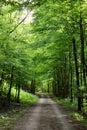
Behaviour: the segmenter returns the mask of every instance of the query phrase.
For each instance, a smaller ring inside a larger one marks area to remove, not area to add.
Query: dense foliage
[[[8,101],[10,101],[12,87],[14,86],[18,89],[17,97],[17,101],[19,101],[20,88],[24,89],[24,90],[35,94],[35,91],[40,91],[51,92],[56,96],[60,98],[70,98],[71,102],[77,98],[78,104],[78,110],[82,110],[86,106],[87,102],[86,103],[87,95],[87,41],[86,37],[87,33],[87,0],[57,0],[50,0],[44,1],[46,0],[34,0],[30,1],[26,0],[1,0],[0,17],[1,21],[0,22],[0,48],[1,46],[0,53],[0,76],[1,74],[0,83],[0,92],[2,96],[2,94],[5,81],[9,87],[7,97]],[[31,13],[32,17],[30,18]]]

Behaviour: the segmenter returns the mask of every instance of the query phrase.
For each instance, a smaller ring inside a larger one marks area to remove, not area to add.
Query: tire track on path
[[[46,99],[45,100],[45,104],[43,104],[41,112],[40,121],[39,125],[38,130],[76,130],[78,129],[74,129],[76,128],[72,126],[69,122],[69,121],[71,121],[66,119],[67,115],[61,112],[60,108],[56,105],[58,104],[52,100],[53,99],[48,98]]]
[[[42,99],[39,100],[36,106],[33,106],[32,109],[27,112],[23,117],[23,118],[20,119],[20,120],[16,125],[13,130],[38,130],[38,126],[40,117],[41,105],[42,104],[46,101],[42,98]]]
[[[28,112],[24,115],[12,130],[79,130],[84,130],[84,128],[82,129],[82,126],[81,129],[79,129],[78,124],[72,124],[75,122],[72,122],[71,118],[67,118],[69,117],[66,112],[64,108],[60,107],[57,103],[50,98],[46,96],[44,97],[39,99],[38,103],[36,104],[38,105],[33,106],[30,108],[29,108]]]

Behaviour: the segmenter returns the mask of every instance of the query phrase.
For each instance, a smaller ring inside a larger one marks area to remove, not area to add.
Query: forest
[[[77,111],[83,111],[87,113],[87,0],[0,0],[0,104],[3,108],[3,106],[9,106],[11,102],[18,102],[16,103],[22,102],[21,93],[25,93],[26,95],[30,94],[29,98],[35,102],[37,100],[35,94],[42,93],[47,93],[56,97],[61,100],[68,100],[71,104],[76,103]],[[29,99],[26,98],[24,102]]]

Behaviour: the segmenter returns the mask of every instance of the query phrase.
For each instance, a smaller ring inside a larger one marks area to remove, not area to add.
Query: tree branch
[[[22,24],[25,20],[29,14],[31,12],[28,12],[24,18],[13,28],[15,29],[13,29],[9,32],[10,34],[14,32],[18,26]]]

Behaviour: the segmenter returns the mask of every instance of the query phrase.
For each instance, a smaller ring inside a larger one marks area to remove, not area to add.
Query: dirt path
[[[78,124],[72,121],[71,118],[69,118],[64,109],[56,104],[54,101],[49,98],[40,98],[39,103],[38,101],[37,105],[31,107],[25,115],[20,120],[12,130],[84,130],[84,128],[78,127]]]

